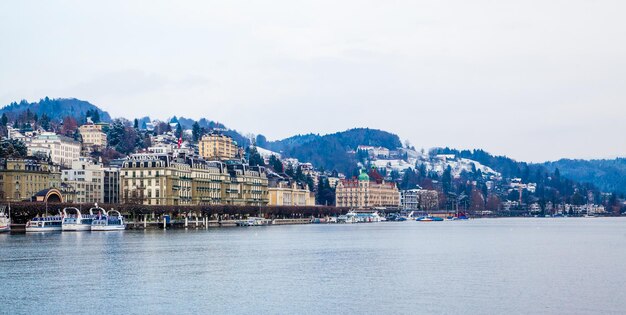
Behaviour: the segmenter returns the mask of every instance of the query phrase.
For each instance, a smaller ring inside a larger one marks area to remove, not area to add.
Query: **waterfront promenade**
[[[97,204],[106,210],[113,209],[120,211],[128,220],[132,224],[141,224],[145,222],[156,223],[162,223],[164,217],[168,215],[172,222],[181,223],[187,218],[187,222],[204,222],[210,226],[214,223],[216,225],[248,216],[256,216],[274,219],[295,219],[315,217],[337,216],[348,212],[348,208],[324,206],[246,206],[222,205],[188,205],[166,206],[130,204]],[[24,224],[32,218],[38,215],[54,215],[66,207],[75,207],[80,209],[82,213],[87,213],[94,204],[52,203],[21,202],[10,204],[11,210],[11,217],[14,224]]]

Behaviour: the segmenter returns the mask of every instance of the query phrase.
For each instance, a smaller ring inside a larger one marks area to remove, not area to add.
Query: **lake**
[[[0,313],[17,314],[179,314],[183,313],[252,314],[381,314],[626,314],[626,218],[512,218],[437,222],[388,222],[365,224],[304,225],[206,229],[32,234],[0,234]]]

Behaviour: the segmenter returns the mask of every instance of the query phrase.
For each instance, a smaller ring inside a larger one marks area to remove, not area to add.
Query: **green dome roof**
[[[361,172],[359,176],[358,175],[358,180],[361,181],[369,181],[370,179],[370,178],[367,173],[366,173],[361,170]]]

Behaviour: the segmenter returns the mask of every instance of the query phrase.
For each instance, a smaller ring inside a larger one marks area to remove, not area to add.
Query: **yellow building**
[[[121,201],[125,203],[134,203],[152,205],[201,205],[218,204],[249,205],[260,206],[267,205],[267,179],[263,168],[233,163],[228,165],[222,162],[208,162],[198,157],[168,154],[133,154],[123,163],[120,176]]]
[[[395,183],[388,183],[383,181],[379,183],[370,180],[369,176],[365,173],[361,172],[357,179],[347,180],[340,180],[337,185],[336,190],[336,207],[364,208],[379,207],[396,207],[400,206],[400,194]]]
[[[82,138],[83,146],[91,146],[106,147],[107,143],[107,135],[103,131],[103,124],[86,124],[79,127],[79,131]]]
[[[191,166],[183,159],[176,158],[171,155],[159,154],[133,154],[127,158],[122,165],[120,173],[120,198],[122,203],[129,203],[153,205],[187,205],[192,204],[191,195]]]
[[[40,191],[52,188],[60,188],[61,174],[59,166],[28,159],[4,159],[0,161],[0,200],[9,202],[28,201]]]
[[[315,195],[307,189],[300,188],[294,183],[290,184],[287,182],[280,182],[277,187],[272,187],[268,188],[269,196],[269,205],[282,206],[315,206]]]
[[[229,177],[223,184],[223,203],[235,205],[260,206],[268,205],[268,181],[264,167],[256,166],[252,166],[234,161],[227,161],[226,167]]]
[[[230,137],[222,134],[216,133],[209,133],[211,134],[204,135],[199,142],[199,153],[204,159],[209,160],[227,160],[235,158],[238,152],[238,147],[236,142]]]

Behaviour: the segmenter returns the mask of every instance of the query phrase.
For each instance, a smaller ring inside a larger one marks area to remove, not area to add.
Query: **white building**
[[[93,163],[87,158],[81,158],[72,162],[71,169],[63,170],[61,178],[62,182],[69,186],[71,190],[75,195],[74,201],[78,203],[90,203],[103,202],[104,196],[103,182],[104,176],[104,171],[102,167]]]
[[[39,154],[41,155],[50,156],[52,161],[53,162],[64,167],[71,167],[73,161],[79,159],[81,150],[81,143],[73,140],[74,139],[59,135],[53,132],[43,132],[29,140],[26,140],[26,145],[28,149],[28,155],[34,156]]]
[[[81,158],[72,162],[71,169],[63,170],[61,177],[62,182],[67,185],[74,195],[74,202],[83,203],[94,203],[98,202],[115,203],[119,202],[119,168],[110,167],[106,168],[99,164],[95,164],[88,158]]]
[[[357,146],[357,151],[367,151],[369,156],[371,157],[384,158],[389,158],[390,154],[390,150],[386,148],[382,147],[378,147],[362,145]]]

